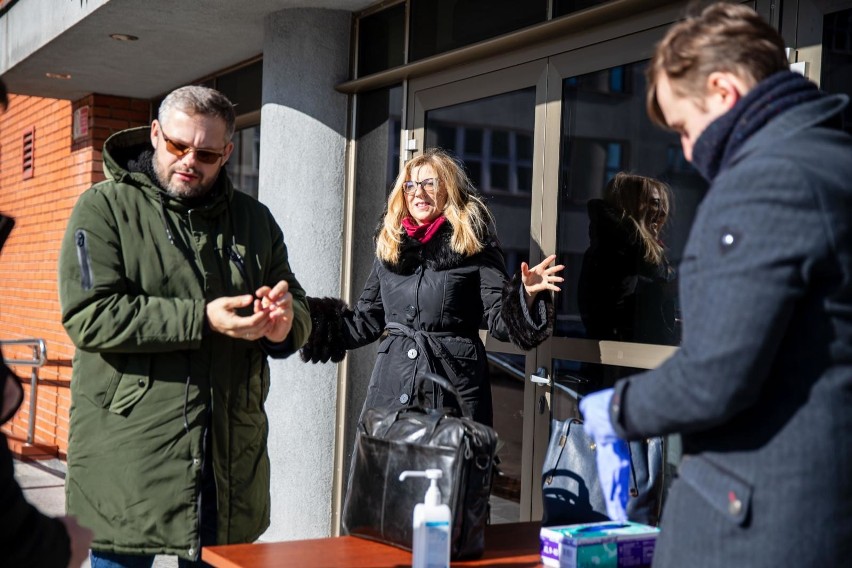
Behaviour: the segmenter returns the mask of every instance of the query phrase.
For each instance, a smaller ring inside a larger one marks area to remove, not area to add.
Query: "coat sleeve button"
[[[733,517],[739,515],[742,510],[742,503],[740,499],[735,499],[731,501],[730,500],[728,508],[729,512]]]

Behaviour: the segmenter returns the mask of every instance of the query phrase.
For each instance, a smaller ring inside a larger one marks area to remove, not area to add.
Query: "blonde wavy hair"
[[[435,200],[439,205],[443,202],[442,214],[447,218],[453,229],[450,245],[453,251],[464,256],[471,256],[481,251],[484,245],[481,239],[487,234],[489,227],[494,225],[494,219],[461,166],[455,159],[442,149],[432,148],[406,162],[398,175],[388,199],[386,212],[376,242],[376,254],[379,259],[390,264],[397,264],[400,256],[400,247],[405,230],[401,221],[410,214],[403,188],[404,182],[411,180],[412,170],[428,164],[434,169],[437,179]]]
[[[663,182],[652,178],[623,172],[619,172],[610,181],[605,188],[603,200],[621,212],[621,220],[629,220],[635,229],[644,250],[644,260],[656,265],[662,264],[665,258],[665,250],[658,237],[670,214],[671,200],[671,192],[669,186]],[[658,193],[660,202],[653,218],[651,209],[654,204],[654,188]]]

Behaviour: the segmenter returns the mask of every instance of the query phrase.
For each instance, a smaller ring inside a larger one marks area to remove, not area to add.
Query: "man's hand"
[[[283,342],[287,337],[292,327],[294,314],[292,294],[288,292],[289,288],[288,282],[281,280],[273,287],[264,286],[258,289],[255,294],[259,301],[255,303],[255,311],[265,311],[269,317],[269,323],[264,334],[269,341],[276,343]]]
[[[207,322],[212,331],[232,337],[253,341],[265,336],[272,327],[269,312],[260,308],[262,302],[251,295],[246,294],[241,296],[225,297],[218,298],[208,303],[205,307]],[[249,316],[241,316],[237,314],[238,309],[254,306],[254,313]]]
[[[68,568],[79,568],[88,557],[89,549],[93,536],[93,534],[91,530],[78,524],[76,518],[72,516],[66,516],[57,518],[64,524],[70,543],[70,559],[68,564]]]

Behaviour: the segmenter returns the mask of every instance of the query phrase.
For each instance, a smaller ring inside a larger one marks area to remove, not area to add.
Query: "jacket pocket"
[[[745,524],[750,512],[753,489],[749,483],[733,473],[703,457],[697,456],[687,456],[682,460],[679,472],[679,477],[705,500],[711,506],[724,516],[736,524],[741,526]]]
[[[150,385],[150,357],[135,355],[128,357],[126,366],[124,371],[118,380],[114,381],[115,387],[109,398],[105,402],[105,407],[108,403],[109,411],[118,414],[126,414],[139,402],[148,390]]]

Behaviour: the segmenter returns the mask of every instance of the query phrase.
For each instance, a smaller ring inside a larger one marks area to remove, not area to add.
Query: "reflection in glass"
[[[256,125],[236,131],[233,136],[234,149],[225,167],[231,181],[237,189],[256,198],[258,197],[259,175],[260,127]]]
[[[577,298],[582,322],[588,335],[596,339],[674,345],[679,342],[679,332],[676,296],[676,273],[667,259],[665,249],[659,237],[668,219],[671,198],[668,185],[652,178],[619,172],[608,183],[602,199],[591,199],[588,203],[590,244],[584,254],[578,283]]]
[[[613,0],[554,0],[554,17],[560,16],[575,12],[612,1]]]
[[[581,416],[578,409],[578,398],[582,397],[605,388],[612,387],[618,379],[646,371],[645,369],[571,361],[562,359],[552,359],[552,372],[554,387],[552,391],[551,406],[552,419],[564,420],[568,418]]]
[[[521,457],[523,425],[523,400],[525,355],[489,352],[488,357],[491,386],[494,405],[494,427],[501,438],[497,454],[499,462],[492,492],[496,496],[518,503],[520,499]]]
[[[410,5],[411,15],[409,61],[414,61],[514,31],[547,20],[547,0],[526,0],[522,3],[515,0],[411,0]]]
[[[852,96],[852,8],[826,15],[823,24],[823,50],[822,73],[820,85],[823,90],[830,93],[843,93]],[[852,134],[852,105],[848,105],[844,110],[844,128]]]
[[[645,62],[639,62],[566,79],[563,83],[563,117],[559,179],[558,253],[560,262],[566,265],[563,293],[557,296],[557,320],[555,334],[559,336],[669,344],[678,343],[678,332],[673,328],[667,333],[647,334],[647,330],[659,326],[659,294],[633,298],[631,306],[621,305],[622,316],[631,319],[628,333],[605,333],[594,326],[590,329],[583,320],[578,296],[584,256],[593,244],[591,232],[599,245],[603,223],[593,225],[589,218],[614,221],[610,225],[624,229],[629,223],[622,211],[606,210],[601,204],[605,188],[618,172],[629,172],[663,181],[671,190],[668,220],[655,237],[665,252],[665,282],[672,283],[666,293],[675,292],[674,279],[696,209],[707,189],[706,183],[683,157],[678,137],[653,125],[645,113]],[[676,316],[677,296],[666,298],[666,322]],[[620,262],[636,266],[642,264],[643,253],[636,253]],[[629,283],[629,279],[608,283],[614,289]],[[642,271],[636,270],[634,281],[642,278]],[[650,266],[645,265],[645,277],[650,272]]]
[[[361,18],[358,22],[358,76],[361,77],[398,66],[404,63],[405,4],[402,3]]]
[[[462,161],[472,182],[484,195],[496,222],[497,232],[509,273],[519,270],[521,261],[528,259],[530,243],[532,144],[535,119],[535,88],[524,89],[428,111],[425,120],[425,147],[440,146]],[[492,522],[513,522],[519,519],[522,442],[525,356],[504,353],[488,352],[494,410],[494,425],[502,444],[497,452],[500,459],[492,499]]]

